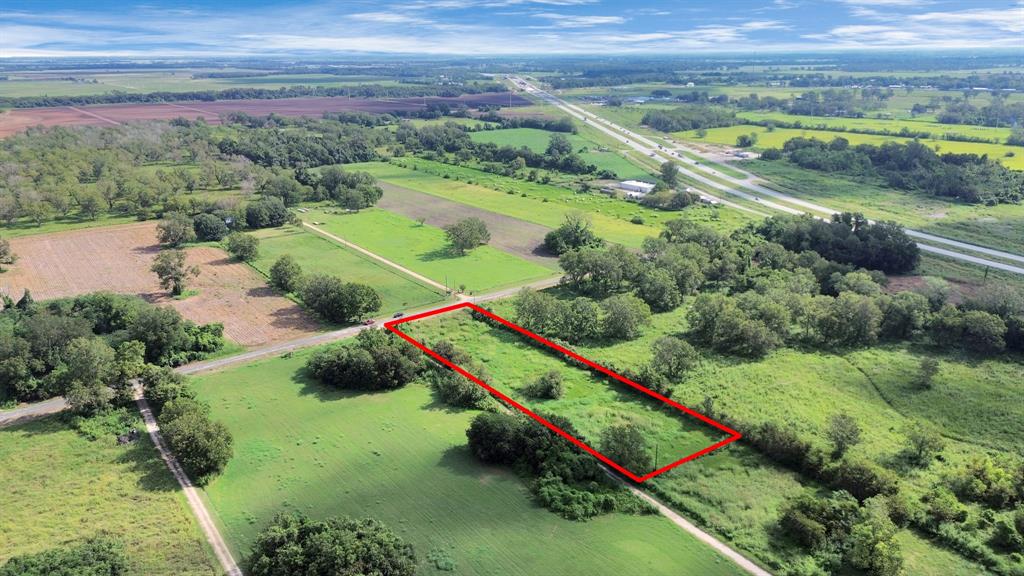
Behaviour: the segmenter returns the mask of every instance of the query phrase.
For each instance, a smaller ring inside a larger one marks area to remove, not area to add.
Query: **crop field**
[[[0,482],[4,487],[4,501],[0,521],[0,565],[13,556],[34,553],[97,536],[108,535],[124,542],[132,576],[214,576],[221,573],[175,481],[146,435],[133,445],[119,447],[112,436],[90,441],[54,416],[40,420],[0,430]]]
[[[911,493],[916,495],[982,445],[997,451],[1012,452],[1013,440],[1024,433],[1024,384],[1019,380],[1020,365],[1012,361],[988,361],[981,363],[956,355],[940,356],[945,389],[920,392],[910,387],[910,376],[928,352],[898,345],[837,354],[782,349],[759,361],[743,361],[706,352],[700,366],[675,387],[671,398],[694,408],[707,397],[713,398],[715,410],[750,424],[768,420],[786,422],[792,429],[826,447],[827,420],[834,414],[845,413],[855,418],[863,428],[862,441],[850,453],[885,463],[900,450],[902,429],[911,419],[926,418],[942,428],[950,443],[946,450],[946,462],[926,471],[900,472]],[[774,465],[740,441],[648,481],[652,489],[715,532],[728,535],[735,544],[770,566],[800,552],[772,543],[779,505],[813,483]],[[637,340],[613,343],[601,342],[573,347],[582,355],[616,367],[638,369],[650,358],[652,342],[664,334],[682,334],[686,328],[686,306],[671,312],[653,315],[651,326]],[[948,568],[928,554],[909,557],[908,574],[949,574]],[[463,347],[471,356],[495,354],[488,346],[468,338]],[[494,311],[514,321],[510,300],[495,302]],[[914,548],[935,548],[910,531],[900,538],[912,539]],[[971,574],[972,563],[960,559],[958,573]],[[446,328],[445,337],[456,332]]]
[[[601,150],[600,145],[580,135],[574,134],[563,134],[570,142],[583,160],[596,166],[600,169],[613,171],[619,179],[650,179],[651,175],[628,161],[620,153],[610,150]],[[508,129],[473,132],[470,136],[474,142],[488,142],[502,146],[525,147],[537,153],[544,153],[553,132],[529,128]]]
[[[781,113],[751,112],[738,112],[737,117],[754,121],[770,121],[789,123],[801,122],[805,129],[816,129],[821,126],[826,129],[843,128],[853,131],[862,130],[882,131],[887,130],[895,133],[903,129],[918,132],[929,132],[933,139],[940,139],[942,135],[949,133],[1003,143],[1011,133],[1011,128],[946,124],[922,120],[893,120],[873,118],[848,118],[794,115]],[[1018,147],[1023,154],[1024,148]]]
[[[652,450],[656,444],[660,457],[651,470],[630,470],[639,476],[682,458],[724,439],[726,435],[681,412],[624,385],[614,385],[596,377],[588,371],[570,365],[564,359],[544,352],[528,344],[525,336],[472,319],[468,310],[462,309],[400,325],[401,330],[428,346],[442,339],[449,341],[485,366],[490,377],[486,382],[531,410],[566,417],[581,435],[580,439],[595,448],[603,430],[617,424],[634,424],[643,430]],[[564,377],[565,394],[562,398],[549,400],[532,399],[523,392],[523,387],[550,371],[556,371]],[[602,363],[600,356],[591,356],[592,361]]]
[[[1020,253],[1024,251],[1024,206],[1017,204],[1001,204],[993,206],[965,204],[919,193],[896,190],[882,185],[853,181],[840,176],[801,169],[784,161],[757,161],[743,162],[742,167],[764,177],[774,187],[800,198],[821,203],[839,210],[861,212],[873,219],[896,221],[906,226],[943,236]]]
[[[156,243],[155,222],[79,230],[11,239],[12,249],[19,257],[18,262],[0,276],[0,290],[17,297],[28,287],[36,300],[58,298],[102,290],[137,295],[155,303],[174,307],[185,317],[197,323],[222,322],[228,339],[245,346],[257,346],[299,337],[319,330],[319,324],[310,318],[293,302],[275,293],[257,273],[244,264],[232,261],[218,248],[203,246],[188,249],[188,264],[200,266],[201,274],[188,285],[199,293],[184,299],[171,299],[150,270],[151,262],[160,248]]]
[[[337,276],[348,282],[358,282],[372,286],[381,297],[382,306],[378,314],[387,315],[400,310],[413,309],[441,301],[445,295],[396,270],[368,257],[313,233],[295,228],[262,230],[255,234],[260,238],[259,257],[251,264],[262,274],[269,277],[270,269],[276,260],[284,255],[291,255],[299,264],[305,273],[327,274]]]
[[[712,576],[740,574],[738,569],[661,517],[612,514],[584,522],[567,521],[533,503],[522,480],[505,469],[481,466],[466,448],[465,431],[476,412],[451,410],[435,401],[426,385],[415,383],[396,391],[372,394],[342,392],[322,387],[304,376],[302,369],[308,350],[289,357],[266,360],[196,379],[199,396],[214,407],[214,417],[227,425],[235,436],[236,452],[225,473],[210,484],[205,492],[222,525],[226,537],[237,552],[246,550],[259,530],[280,510],[301,512],[317,518],[333,515],[372,516],[388,524],[416,548],[422,576],[448,574],[515,576],[552,573],[568,576],[603,574],[678,574],[681,566]],[[453,572],[445,572],[426,559],[429,554],[446,556],[456,564]]]
[[[566,213],[582,210],[591,218],[595,232],[606,240],[638,248],[644,238],[658,235],[661,223],[678,218],[704,223],[719,229],[732,230],[749,221],[749,217],[737,211],[701,206],[693,206],[678,212],[660,211],[643,207],[637,204],[595,193],[580,194],[568,189],[499,176],[476,170],[415,159],[406,158],[401,161],[410,169],[395,164],[371,163],[352,165],[352,169],[365,170],[383,181],[471,206],[553,228],[562,224]],[[644,224],[635,224],[629,220],[639,216]]]
[[[444,231],[377,208],[372,208],[353,214],[336,214],[314,209],[302,217],[308,221],[317,221],[320,228],[435,281],[456,288],[464,284],[468,292],[474,293],[542,279],[554,275],[553,269],[523,259],[490,246],[480,246],[460,256],[450,251]]]
[[[673,133],[673,137],[696,142],[705,142],[730,146],[735,146],[738,135],[757,133],[758,140],[754,148],[761,149],[774,147],[779,148],[788,140],[796,137],[813,138],[829,141],[837,137],[845,138],[853,145],[866,144],[879,145],[885,142],[907,143],[913,139],[893,136],[888,136],[819,130],[807,128],[799,129],[776,128],[770,132],[763,126],[738,125],[734,126],[708,129],[705,138],[698,137],[695,131],[690,131]],[[926,139],[920,141],[941,153],[969,153],[981,155],[988,155],[991,159],[999,161],[1009,168],[1020,170],[1024,170],[1024,148],[997,144]],[[1008,152],[1014,155],[1007,156]]]

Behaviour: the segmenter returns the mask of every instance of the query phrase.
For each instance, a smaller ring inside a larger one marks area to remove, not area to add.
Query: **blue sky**
[[[365,52],[474,55],[654,53],[664,55],[731,51],[748,52],[860,49],[1024,48],[1024,0],[367,0],[318,0],[275,2],[260,0],[199,0],[189,3],[154,0],[144,3],[104,0],[4,0],[0,5],[0,57],[59,56],[108,56],[145,57],[283,55]]]

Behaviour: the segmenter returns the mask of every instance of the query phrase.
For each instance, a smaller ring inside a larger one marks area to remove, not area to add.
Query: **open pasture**
[[[0,289],[16,298],[28,287],[36,300],[66,297],[100,290],[141,296],[151,302],[174,307],[185,317],[197,323],[222,322],[228,339],[246,346],[258,346],[295,338],[315,332],[320,327],[293,302],[275,293],[257,273],[244,264],[233,261],[219,248],[203,246],[188,249],[188,264],[199,266],[201,273],[188,286],[199,293],[184,299],[171,299],[149,268],[158,250],[155,222],[70,231],[11,239],[12,249],[19,257],[18,262],[0,276]]]
[[[467,292],[476,293],[542,279],[554,275],[553,269],[518,257],[491,246],[481,246],[459,256],[451,251],[444,231],[378,208],[372,208],[355,213],[347,214],[330,211],[313,210],[301,216],[308,221],[315,221],[320,228],[435,281],[456,289],[461,285],[465,285]]]
[[[371,516],[383,521],[414,546],[421,563],[417,575],[430,576],[449,574],[511,576],[541,574],[576,576],[632,574],[673,575],[683,569],[711,576],[740,574],[736,567],[662,517],[612,514],[584,522],[568,521],[534,504],[522,480],[506,469],[481,465],[467,450],[465,432],[476,411],[451,410],[436,401],[427,387],[417,382],[397,391],[381,393],[352,393],[328,389],[308,379],[301,369],[309,353],[305,351],[289,357],[269,359],[196,379],[199,396],[214,407],[214,417],[229,426],[236,441],[236,454],[223,475],[211,483],[205,491],[224,528],[225,535],[237,552],[246,550],[259,530],[279,511],[299,512],[318,518],[334,515]],[[448,557],[456,567],[446,572],[427,558],[431,555]]]
[[[4,487],[4,501],[0,518],[0,565],[13,556],[29,554],[99,536],[108,536],[122,541],[125,547],[131,576],[214,576],[220,573],[215,560],[176,482],[146,435],[133,445],[119,446],[113,436],[90,441],[54,416],[37,421],[0,430],[0,482]]]
[[[445,295],[386,265],[337,243],[305,230],[294,228],[261,230],[255,234],[260,240],[260,255],[251,265],[262,274],[269,277],[271,266],[282,256],[289,255],[295,259],[305,273],[327,274],[337,276],[348,282],[359,282],[373,287],[381,297],[382,305],[379,314],[389,315],[397,311],[417,308],[443,300]]]

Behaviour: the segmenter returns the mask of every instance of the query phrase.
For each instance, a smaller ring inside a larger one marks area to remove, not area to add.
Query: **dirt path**
[[[189,505],[225,573],[229,576],[242,576],[242,572],[232,555],[204,502],[175,457],[165,445],[157,423],[147,401],[143,396],[141,386],[137,385],[135,389],[135,400],[144,421],[146,429],[150,436],[151,440],[184,492]]]
[[[376,206],[418,221],[422,217],[426,224],[442,228],[468,217],[477,217],[484,221],[491,235],[489,245],[536,263],[552,268],[557,267],[557,257],[543,249],[544,238],[551,229],[537,224],[467,205],[429,194],[380,181],[384,194]]]

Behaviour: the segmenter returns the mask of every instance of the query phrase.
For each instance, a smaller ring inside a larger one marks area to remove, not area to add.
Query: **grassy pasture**
[[[479,292],[541,279],[553,275],[552,270],[489,246],[481,246],[461,256],[450,253],[444,231],[380,209],[367,209],[354,214],[340,214],[314,210],[302,216],[307,220],[319,222],[322,229],[438,282],[455,288],[464,283],[468,292]]]
[[[389,315],[396,311],[417,308],[443,300],[445,296],[434,289],[396,270],[357,252],[310,232],[293,228],[261,230],[255,234],[260,240],[259,258],[251,264],[262,274],[269,277],[270,269],[275,261],[283,255],[292,255],[306,273],[315,273],[335,275],[348,282],[360,282],[371,286],[381,295],[382,305],[379,313]]]
[[[0,481],[4,487],[4,500],[0,513],[0,565],[13,556],[37,552],[100,535],[108,535],[123,541],[129,558],[130,574],[139,576],[164,575],[214,576],[221,573],[178,486],[146,435],[132,446],[118,446],[113,436],[90,441],[54,416],[37,421],[0,430]]]
[[[820,130],[809,128],[797,129],[777,128],[770,132],[763,126],[738,125],[727,127],[708,129],[705,138],[698,137],[695,131],[689,131],[673,133],[673,137],[696,142],[705,142],[730,146],[734,146],[739,135],[757,133],[758,139],[755,149],[780,148],[787,141],[795,137],[816,138],[827,141],[840,137],[847,139],[853,145],[866,144],[879,145],[889,141],[903,143],[910,142],[910,138]],[[1000,161],[1010,169],[1024,170],[1024,150],[1020,147],[996,144],[928,139],[920,141],[941,153],[969,153],[988,156],[994,160]],[[1013,157],[1007,157],[1006,153],[1013,153]]]
[[[716,228],[730,230],[740,226],[748,220],[746,216],[735,211],[695,205],[679,212],[664,212],[645,208],[637,204],[597,194],[579,194],[565,188],[523,181],[491,174],[477,170],[404,157],[402,162],[411,168],[383,163],[367,163],[350,166],[354,170],[364,170],[384,181],[472,206],[554,228],[563,223],[565,214],[574,211],[585,211],[592,219],[595,231],[605,239],[628,246],[638,247],[644,238],[658,235],[660,224],[671,219],[682,218],[705,223]],[[628,220],[639,215],[645,224],[633,224]]]
[[[654,456],[654,445],[658,445],[659,460],[651,470],[631,470],[639,476],[693,453],[723,439],[725,435],[695,419],[625,386],[612,385],[588,372],[527,344],[525,337],[472,319],[468,311],[460,310],[402,325],[403,331],[429,345],[443,339],[450,341],[485,366],[489,374],[488,383],[532,410],[565,416],[579,432],[587,443],[600,450],[598,443],[603,430],[615,424],[630,423],[642,428],[650,443],[650,453]],[[563,375],[565,390],[563,398],[549,400],[535,400],[522,392],[524,386],[552,369]],[[599,357],[592,357],[599,363],[603,360]]]
[[[754,121],[772,121],[790,123],[801,122],[806,129],[817,129],[821,126],[827,128],[845,128],[852,131],[861,130],[887,130],[895,133],[904,128],[911,131],[929,132],[935,140],[948,133],[989,140],[994,140],[1000,143],[1004,142],[1011,132],[1010,128],[945,124],[922,120],[894,120],[874,118],[845,118],[795,115],[773,112],[738,112],[737,117]]]
[[[839,210],[861,212],[873,219],[896,221],[906,226],[943,236],[1020,253],[1024,251],[1024,206],[1015,204],[1001,204],[993,206],[965,204],[928,195],[889,188],[881,182],[875,184],[850,180],[841,176],[802,169],[783,161],[756,161],[742,162],[742,167],[764,177],[772,186],[796,197],[817,202]]]
[[[199,396],[214,406],[214,417],[225,422],[236,438],[236,455],[223,474],[205,490],[235,551],[245,551],[257,533],[279,510],[291,510],[319,518],[331,515],[371,516],[386,522],[415,547],[421,562],[418,574],[517,575],[556,573],[568,576],[600,574],[678,574],[681,568],[712,576],[740,574],[737,568],[659,516],[608,515],[586,522],[567,521],[533,503],[521,480],[505,469],[481,466],[465,447],[465,431],[475,412],[450,410],[437,403],[426,386],[415,383],[400,390],[378,394],[353,394],[326,389],[304,377],[302,369],[309,350],[289,357],[270,359],[202,377],[196,380]],[[445,552],[455,563],[455,572],[444,572],[425,559],[430,552]]]

